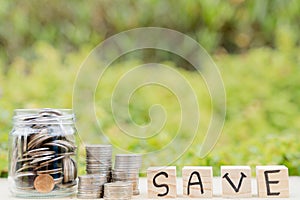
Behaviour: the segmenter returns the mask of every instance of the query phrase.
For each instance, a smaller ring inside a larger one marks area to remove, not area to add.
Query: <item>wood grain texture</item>
[[[171,166],[167,167],[151,167],[147,169],[147,176],[148,198],[176,198],[177,196],[176,172],[176,167],[174,166]],[[157,184],[157,186],[154,185]]]
[[[251,168],[248,166],[221,166],[222,189],[222,196],[228,198],[228,197],[233,198],[247,198],[252,197],[251,178]]]
[[[256,169],[256,175],[258,194],[259,197],[273,197],[284,198],[289,197],[289,182],[288,169],[286,166],[280,165],[275,165],[273,166],[257,166]]]
[[[211,198],[213,194],[213,171],[211,166],[184,166],[182,170],[183,190],[183,195],[190,198]],[[188,186],[189,182],[191,183],[195,183],[199,182],[199,178],[200,177],[201,184],[190,185],[188,189]],[[199,176],[198,178],[197,174],[198,172]],[[202,191],[201,189],[201,185],[202,186]]]

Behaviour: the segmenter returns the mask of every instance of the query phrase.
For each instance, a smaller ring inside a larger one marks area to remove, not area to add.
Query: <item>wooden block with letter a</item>
[[[174,166],[169,166],[167,167],[149,167],[147,170],[147,176],[148,196],[150,198],[176,198],[177,194],[176,177],[176,167]]]
[[[183,192],[184,196],[192,198],[210,198],[212,197],[212,193],[213,171],[211,166],[184,166],[182,170],[183,188]]]
[[[251,170],[250,166],[221,166],[222,189],[222,196],[225,197],[237,198],[250,197],[252,196],[251,185]]]
[[[276,165],[272,166],[257,166],[256,169],[256,175],[258,191],[258,196],[261,197],[275,197],[284,198],[289,197],[289,180],[288,169],[286,166],[280,165]]]

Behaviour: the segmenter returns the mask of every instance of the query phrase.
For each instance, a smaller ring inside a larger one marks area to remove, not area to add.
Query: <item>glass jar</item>
[[[8,178],[12,195],[17,197],[32,198],[44,198],[72,196],[76,193],[77,185],[77,167],[76,162],[77,158],[76,151],[77,148],[75,139],[77,134],[75,126],[75,118],[72,110],[68,109],[17,109],[13,118],[13,127],[9,139],[10,143],[9,162],[9,174]]]

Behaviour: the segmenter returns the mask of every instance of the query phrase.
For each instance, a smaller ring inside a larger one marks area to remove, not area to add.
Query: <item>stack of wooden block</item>
[[[277,197],[281,198],[289,196],[289,191],[288,168],[281,165],[274,166],[256,166],[256,177],[259,197]],[[195,198],[209,198],[213,197],[213,171],[211,166],[187,166],[182,168],[183,191],[184,197]],[[222,166],[221,169],[222,191],[222,196],[227,198],[230,197],[245,198],[252,197],[251,176],[251,168],[248,166]],[[177,198],[176,171],[176,166],[170,166],[168,167],[151,167],[147,170],[148,198]]]

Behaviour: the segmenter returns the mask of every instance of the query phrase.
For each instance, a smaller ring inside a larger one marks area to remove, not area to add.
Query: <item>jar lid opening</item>
[[[45,108],[41,109],[17,109],[14,111],[15,115],[14,114],[13,120],[14,124],[33,124],[31,123],[38,124],[50,124],[48,123],[55,124],[70,124],[74,123],[75,119],[75,116],[72,110],[73,109],[58,109]]]

